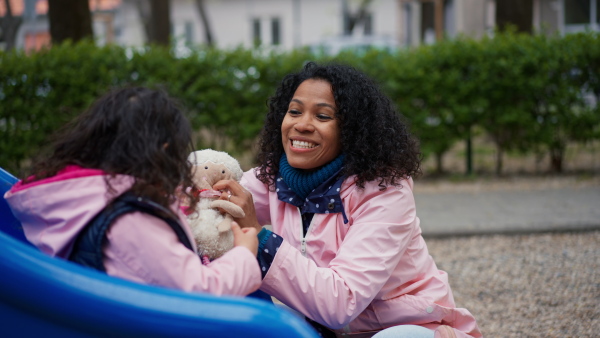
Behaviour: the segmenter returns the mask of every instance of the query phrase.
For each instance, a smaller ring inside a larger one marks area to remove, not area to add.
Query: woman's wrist
[[[263,227],[257,234],[258,240],[258,251],[260,252],[263,250],[266,243],[271,232],[266,228]]]
[[[253,228],[257,230],[256,231],[257,234],[261,232],[263,228],[262,224],[261,226],[257,221],[256,224],[255,222]]]

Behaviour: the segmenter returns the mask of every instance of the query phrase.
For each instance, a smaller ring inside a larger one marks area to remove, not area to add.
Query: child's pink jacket
[[[413,180],[402,181],[402,187],[389,187],[381,192],[377,182],[368,182],[363,190],[358,189],[352,177],[345,180],[341,187],[340,196],[349,222],[345,225],[342,213],[315,214],[304,239],[301,215],[297,207],[279,200],[277,194],[257,179],[253,169],[245,173],[241,183],[252,192],[259,224],[271,224],[274,232],[284,238],[260,288],[310,318],[335,330],[338,334],[371,331],[401,324],[416,324],[432,329],[453,327],[453,334],[459,337],[480,337],[481,334],[474,318],[468,310],[456,307],[446,273],[437,268],[422,237],[412,192]]]
[[[181,244],[174,231],[163,221],[153,216],[138,211],[119,217],[107,231],[108,243],[104,250],[104,263],[107,274],[141,283],[197,292],[206,292],[218,295],[245,295],[256,290],[262,281],[256,257],[247,248],[237,247],[208,265],[203,265],[197,255]],[[102,171],[71,166],[54,177],[24,185],[20,182],[4,195],[15,216],[21,223],[28,240],[46,254],[68,259],[77,235],[82,229],[111,199],[127,190],[134,180],[127,176],[118,176],[111,180],[114,194],[108,192]],[[177,206],[173,206],[180,218],[183,228],[195,249],[195,243],[187,221]]]

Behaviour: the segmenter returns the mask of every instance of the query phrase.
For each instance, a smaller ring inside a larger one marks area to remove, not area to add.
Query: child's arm
[[[105,265],[108,274],[142,283],[198,292],[206,292],[218,295],[246,295],[254,291],[259,287],[261,280],[261,275],[255,255],[256,251],[252,251],[248,233],[242,233],[242,239],[239,245],[220,258],[207,265],[203,265],[197,254],[189,250],[180,242],[171,228],[161,220],[149,215],[135,212],[121,217],[111,227],[107,233],[108,243],[104,249]]]

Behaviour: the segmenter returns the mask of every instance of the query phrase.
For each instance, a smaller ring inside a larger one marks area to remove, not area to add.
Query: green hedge
[[[28,55],[21,52],[0,53],[0,167],[21,174],[31,159],[46,143],[51,133],[85,109],[95,98],[113,87],[132,84],[163,88],[179,99],[188,110],[191,121],[198,131],[197,146],[221,149],[238,156],[250,150],[261,127],[266,110],[266,101],[284,75],[297,70],[308,60],[324,61],[334,59],[354,65],[376,79],[398,107],[420,139],[425,156],[433,155],[439,160],[438,170],[443,170],[442,155],[458,142],[470,139],[474,131],[483,131],[493,139],[498,150],[497,173],[502,171],[502,153],[506,151],[549,152],[555,170],[560,170],[567,142],[588,142],[600,139],[600,110],[594,103],[600,95],[600,42],[595,32],[553,37],[527,35],[505,32],[480,40],[461,38],[415,49],[392,52],[373,50],[362,53],[343,52],[334,57],[316,56],[305,50],[282,52],[238,48],[234,50],[198,49],[190,51],[184,56],[179,52],[152,46],[136,49],[113,46],[97,47],[92,43],[65,44]]]
[[[354,62],[377,78],[405,116],[412,122],[413,129],[420,138],[425,155],[435,155],[440,161],[437,169],[442,170],[441,158],[457,141],[470,139],[473,130],[483,130],[495,143],[497,149],[496,174],[502,174],[502,153],[510,151],[550,153],[552,170],[561,171],[565,148],[568,142],[588,142],[600,139],[600,110],[596,103],[600,97],[600,42],[598,33],[584,33],[561,36],[534,36],[507,31],[478,41],[461,38],[394,54],[371,53]],[[341,55],[350,60],[351,55]]]

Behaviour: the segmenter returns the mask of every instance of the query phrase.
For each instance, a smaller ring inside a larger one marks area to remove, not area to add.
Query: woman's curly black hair
[[[373,80],[351,66],[336,63],[318,64],[309,61],[298,73],[287,74],[282,81],[276,91],[275,95],[269,98],[268,103],[269,110],[260,136],[259,151],[257,155],[259,166],[257,176],[260,181],[273,187],[279,168],[279,161],[284,151],[282,141],[281,126],[291,100],[298,86],[307,79],[315,79],[324,80],[330,83],[338,110],[335,114],[340,126],[342,151],[345,155],[343,174],[347,176],[356,175],[356,185],[363,189],[365,182],[379,180],[379,185],[383,190],[388,185],[399,186],[401,180],[408,177],[418,177],[421,173],[420,166],[421,156],[417,140],[409,132],[408,127],[390,101]]]
[[[53,176],[69,165],[76,165],[86,168],[100,169],[107,173],[107,184],[111,192],[110,177],[119,174],[129,175],[136,179],[130,190],[136,195],[146,197],[169,209],[170,205],[182,194],[186,195],[193,208],[199,199],[188,192],[186,188],[193,186],[191,165],[186,158],[193,149],[191,125],[176,101],[163,91],[139,87],[129,87],[112,90],[100,98],[87,110],[54,135],[54,141],[47,156],[38,160],[32,168],[33,176],[25,182],[34,181]]]

